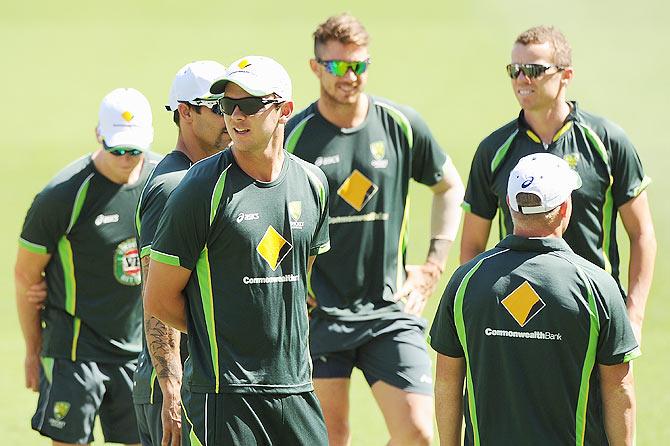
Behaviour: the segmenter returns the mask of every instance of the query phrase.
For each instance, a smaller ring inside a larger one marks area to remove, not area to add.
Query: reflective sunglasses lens
[[[360,75],[364,73],[367,70],[368,66],[368,62],[366,61],[361,61],[359,62],[352,62],[351,65],[353,70],[356,75]]]
[[[142,151],[135,149],[117,149],[113,150],[109,150],[109,152],[113,155],[118,157],[123,156],[126,154],[128,154],[132,156],[138,156],[143,153],[142,152]]]
[[[534,78],[538,77],[548,69],[545,66],[536,64],[527,64],[521,66],[521,69],[526,76],[530,78]]]
[[[519,75],[520,71],[519,66],[518,64],[509,64],[506,66],[506,70],[508,75],[511,79],[516,79]]]
[[[368,61],[362,61],[350,62],[338,60],[331,60],[323,62],[323,64],[329,73],[338,77],[342,77],[346,75],[347,72],[350,68],[358,76],[366,71],[369,64]]]
[[[250,97],[239,99],[234,99],[222,97],[219,102],[221,108],[224,114],[229,115],[233,114],[235,107],[239,107],[241,112],[246,115],[252,115],[257,113],[265,105],[263,99],[258,97]]]

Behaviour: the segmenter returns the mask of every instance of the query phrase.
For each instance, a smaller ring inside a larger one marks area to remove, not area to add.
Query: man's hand
[[[39,310],[43,309],[47,296],[47,285],[45,280],[42,281],[30,286],[26,292],[26,297],[29,303],[36,306],[35,307]]]
[[[181,410],[180,383],[175,379],[170,379],[164,381],[162,406],[161,415],[163,430],[161,446],[180,446],[181,442],[181,428],[182,430]]]
[[[427,262],[422,265],[406,265],[407,278],[401,289],[395,294],[395,301],[399,300],[405,303],[404,312],[417,316],[421,316],[428,299],[434,292],[442,272],[439,266],[432,262]]]
[[[30,389],[35,392],[39,392],[40,372],[41,363],[40,359],[39,354],[33,353],[27,353],[24,361],[25,383],[26,388]]]

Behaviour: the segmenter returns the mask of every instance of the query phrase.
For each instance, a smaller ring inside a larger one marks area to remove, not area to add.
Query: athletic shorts
[[[40,392],[37,409],[32,419],[32,428],[55,441],[70,443],[87,444],[94,440],[93,432],[96,416],[99,415],[105,442],[128,444],[139,442],[136,418],[132,400],[133,376],[136,365],[136,360],[123,364],[117,364],[86,361],[71,361],[66,359],[42,358],[42,371],[40,381]]]
[[[135,403],[135,410],[140,441],[143,446],[160,446],[162,439],[162,421],[161,417],[162,403],[160,399],[152,404],[147,403],[143,404],[139,404]]]
[[[314,392],[284,395],[226,393],[198,393],[182,392],[182,446],[236,445],[253,446],[319,446],[328,444],[327,432],[320,406]]]
[[[317,317],[310,320],[310,348],[313,365],[313,378],[349,378],[354,366],[361,370],[370,386],[380,381],[410,393],[433,395],[431,362],[428,354],[425,331],[427,323],[425,319],[408,316],[395,319],[358,321],[335,321]]]

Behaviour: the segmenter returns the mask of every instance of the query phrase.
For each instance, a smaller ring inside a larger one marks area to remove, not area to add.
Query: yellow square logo
[[[274,272],[283,259],[292,249],[292,245],[287,241],[271,226],[269,226],[257,247],[257,251],[260,255],[268,264]]]
[[[547,305],[544,302],[532,287],[527,280],[501,301],[502,304],[521,327],[523,327]]]
[[[127,122],[130,122],[133,118],[134,117],[132,113],[128,111],[126,111],[121,114],[121,115],[123,119]]]
[[[359,171],[356,168],[352,173],[342,184],[338,190],[337,193],[342,199],[355,209],[360,212],[378,190],[378,186]]]

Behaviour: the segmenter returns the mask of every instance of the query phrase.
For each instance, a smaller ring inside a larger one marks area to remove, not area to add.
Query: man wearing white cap
[[[134,230],[134,210],[143,186],[159,158],[147,152],[153,140],[152,113],[147,99],[135,89],[119,88],[109,93],[101,103],[97,132],[102,148],[74,162],[57,174],[36,197],[27,214],[20,237],[15,272],[17,307],[27,350],[25,364],[26,387],[40,392],[37,410],[32,420],[33,429],[52,439],[55,444],[85,444],[92,442],[95,417],[99,415],[106,441],[136,445],[139,441],[132,401],[132,375],[141,346],[140,264]],[[43,310],[28,301],[27,289],[45,279],[48,295]]]
[[[225,148],[230,142],[223,117],[218,111],[217,97],[210,94],[209,90],[213,82],[225,75],[225,66],[213,61],[196,61],[186,65],[177,72],[172,84],[166,109],[171,112],[179,131],[175,149],[160,162],[149,179],[141,195],[137,211],[136,221],[143,276],[146,280],[150,260],[149,254],[159,219],[168,197],[180,182],[192,164]],[[185,336],[181,343],[183,348],[180,356],[180,332],[145,313],[145,337],[135,376],[135,385],[133,393],[141,441],[144,446],[167,445],[177,445],[180,439],[181,423],[181,405],[180,388],[182,380],[182,359],[186,357]]]
[[[265,445],[326,445],[327,437],[321,410],[313,391],[308,344],[308,328],[305,304],[307,275],[315,256],[329,248],[328,225],[328,189],[325,177],[317,168],[283,151],[284,127],[293,110],[290,78],[281,65],[267,57],[249,56],[232,63],[221,80],[212,84],[211,93],[224,95],[219,101],[232,142],[231,148],[194,164],[169,198],[161,217],[151,249],[151,260],[145,296],[147,311],[167,324],[188,334],[190,365],[184,372],[184,382],[188,383],[188,392],[182,392],[185,422],[181,441],[196,445],[216,444]]]
[[[615,280],[604,270],[574,253],[562,236],[569,224],[572,211],[571,193],[582,186],[580,176],[562,159],[549,153],[537,153],[521,158],[508,177],[507,199],[514,223],[514,234],[505,238],[494,248],[479,255],[459,268],[447,285],[431,330],[431,346],[438,352],[435,391],[437,423],[442,445],[513,445],[633,444],[635,421],[635,402],[631,360],[639,355],[639,349]],[[465,443],[460,439],[464,406],[465,410]],[[463,395],[464,380],[466,384],[465,402]]]

